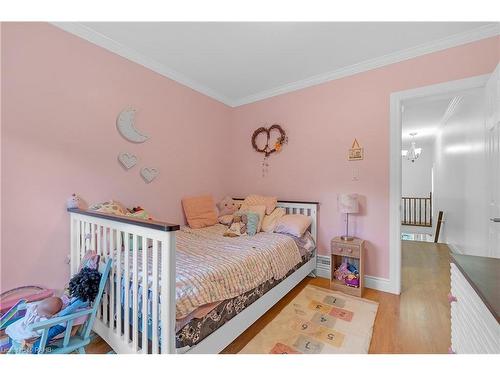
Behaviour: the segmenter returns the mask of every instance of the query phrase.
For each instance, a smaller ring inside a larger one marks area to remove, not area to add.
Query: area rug
[[[368,353],[378,306],[377,302],[355,297],[339,292],[308,285],[266,326],[239,352],[245,354],[328,354],[341,353],[364,354]]]

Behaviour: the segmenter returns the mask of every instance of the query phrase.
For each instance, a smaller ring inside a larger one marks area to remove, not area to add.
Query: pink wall
[[[495,37],[402,62],[240,107],[232,111],[232,146],[234,158],[230,183],[231,193],[241,196],[252,192],[276,195],[283,199],[320,201],[319,246],[323,255],[329,247],[330,237],[341,234],[345,225],[342,216],[337,212],[336,197],[339,192],[357,192],[363,197],[362,213],[353,220],[355,233],[368,241],[367,252],[367,274],[387,278],[389,273],[389,96],[393,92],[492,72],[499,60],[499,48],[500,38]],[[289,143],[280,154],[270,157],[270,174],[265,178],[261,177],[261,154],[254,152],[250,146],[251,135],[258,126],[281,123],[289,135]],[[347,162],[347,151],[356,136],[365,151],[365,161]],[[359,181],[352,181],[352,168],[359,169]]]
[[[283,199],[317,200],[321,202],[319,245],[322,252],[326,251],[330,237],[341,232],[341,217],[336,211],[336,195],[340,192],[358,192],[364,196],[363,213],[355,219],[355,232],[368,240],[368,274],[388,277],[388,154],[389,96],[391,92],[491,72],[498,59],[498,37],[418,58],[237,108],[232,109],[123,58],[47,24],[35,23],[4,23],[1,31],[2,65],[1,191],[2,235],[0,291],[28,282],[61,288],[68,278],[68,267],[65,263],[68,252],[69,234],[65,200],[73,192],[79,193],[90,202],[117,199],[130,206],[140,204],[146,207],[159,219],[182,223],[180,197],[209,191],[219,198],[226,193],[240,196],[254,192],[274,194]],[[250,136],[256,127],[275,122],[282,123],[289,134],[289,143],[281,154],[272,156],[270,174],[263,180],[260,169],[261,157],[250,148]],[[115,128],[116,114],[130,104],[138,109],[137,126],[152,139],[141,145],[130,144],[119,136]],[[140,158],[140,164],[158,168],[161,175],[148,186],[138,176],[139,166],[125,173],[115,158],[120,151],[135,152]],[[346,151],[355,136],[365,149],[366,159],[360,162],[346,162]],[[351,181],[352,167],[359,168],[359,182]]]
[[[226,175],[226,155],[224,148],[227,143],[230,108],[149,70],[48,24],[36,23],[4,23],[2,33],[2,181],[2,261],[1,290],[28,283],[39,283],[52,287],[62,288],[68,277],[67,257],[69,240],[68,216],[65,211],[65,199],[75,191],[91,202],[116,199],[130,206],[139,204],[149,209],[156,218],[179,223],[182,219],[180,199],[185,195],[210,192],[219,198],[224,193],[222,177]],[[128,143],[116,132],[115,121],[118,112],[129,104],[138,108],[137,127],[152,138],[141,145]],[[126,173],[117,162],[117,154],[121,151],[135,152],[140,158],[140,166],[151,166],[160,170],[160,176],[151,184],[145,184],[139,175],[139,165]]]

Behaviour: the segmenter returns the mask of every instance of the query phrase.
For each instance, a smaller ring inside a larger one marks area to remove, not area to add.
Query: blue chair
[[[108,259],[104,264],[101,263],[99,269],[101,276],[98,293],[93,303],[92,307],[81,310],[71,314],[52,318],[44,321],[35,323],[31,325],[31,329],[36,331],[43,330],[39,343],[37,353],[40,354],[62,354],[71,353],[77,351],[81,354],[85,354],[85,347],[91,342],[90,335],[103,294],[107,282],[109,278],[112,260]],[[49,337],[49,330],[54,327],[62,325],[66,325],[64,337],[59,339],[53,340],[48,343]],[[87,316],[86,322],[82,325],[74,336],[71,336],[74,321],[78,318],[84,317]],[[49,344],[50,350],[45,350]]]

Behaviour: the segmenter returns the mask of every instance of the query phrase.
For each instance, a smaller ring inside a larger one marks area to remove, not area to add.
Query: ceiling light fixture
[[[421,154],[422,150],[421,148],[416,148],[416,144],[414,138],[417,134],[416,132],[414,132],[409,134],[412,138],[411,144],[409,150],[402,150],[402,156],[407,158],[406,159],[412,162],[415,162],[416,158],[417,160]]]

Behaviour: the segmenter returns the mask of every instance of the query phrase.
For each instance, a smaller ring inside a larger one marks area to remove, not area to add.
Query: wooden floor
[[[379,302],[379,306],[369,353],[446,353],[450,344],[450,308],[446,297],[450,290],[450,279],[449,250],[446,245],[423,242],[409,241],[402,241],[402,292],[400,296],[365,288],[365,298]],[[327,288],[329,284],[328,279],[318,278],[306,278],[263,316],[221,352],[229,354],[238,352],[261,330],[308,284]],[[100,339],[88,347],[88,353],[108,353],[111,349]]]

